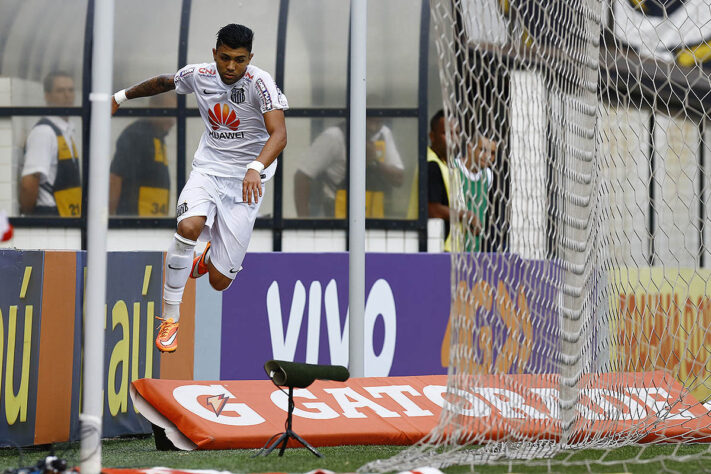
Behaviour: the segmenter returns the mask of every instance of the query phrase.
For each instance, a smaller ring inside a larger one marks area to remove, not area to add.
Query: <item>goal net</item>
[[[423,441],[390,459],[373,462],[360,469],[368,472],[522,460],[557,472],[575,466],[657,462],[657,469],[672,469],[673,462],[708,462],[711,433],[711,315],[709,257],[709,174],[706,163],[711,87],[711,69],[704,62],[711,57],[711,3],[707,0],[430,0],[440,71],[447,138],[452,240],[452,309],[442,358],[450,364],[439,424]]]

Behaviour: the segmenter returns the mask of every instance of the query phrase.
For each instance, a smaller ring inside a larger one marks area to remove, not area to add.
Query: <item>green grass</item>
[[[122,468],[155,467],[159,466],[188,469],[205,469],[224,470],[234,472],[305,472],[320,468],[341,472],[352,472],[365,463],[380,458],[391,456],[402,450],[403,446],[360,446],[322,447],[318,448],[325,458],[318,458],[305,449],[287,449],[283,457],[278,457],[278,449],[266,457],[251,458],[259,450],[179,451],[157,451],[152,436],[144,438],[105,439],[102,446],[102,466],[107,467]],[[17,449],[6,448],[0,449],[0,471],[21,466],[33,465],[49,453],[49,447],[23,449],[21,464]],[[79,450],[78,443],[67,443],[55,446],[55,452],[59,455],[66,450],[63,457],[69,461],[70,466],[79,465]]]
[[[318,458],[304,449],[289,449],[279,458],[277,449],[267,457],[251,458],[258,450],[194,451],[156,451],[152,436],[148,437],[104,440],[102,450],[102,466],[118,468],[124,467],[139,468],[162,466],[183,469],[210,469],[236,472],[305,472],[319,468],[340,472],[352,472],[369,461],[392,456],[404,448],[400,446],[350,446],[317,448],[324,454],[325,458]],[[668,471],[684,473],[696,473],[711,469],[711,455],[702,459],[683,462],[668,461],[644,464],[627,463],[610,466],[593,465],[590,470],[585,466],[560,466],[559,472],[571,473],[586,472],[615,473],[625,472],[645,474]],[[21,461],[17,449],[6,448],[0,449],[0,471],[35,464],[49,453],[49,447],[24,448]],[[533,466],[526,462],[515,464],[509,471],[509,466],[477,466],[476,472],[489,473],[515,472],[520,473],[547,472],[545,468]],[[71,467],[79,464],[78,443],[66,443],[55,446],[56,454],[68,460]],[[638,455],[640,449],[633,447],[624,447],[610,452],[607,459],[628,460]],[[673,455],[675,447],[661,445],[647,448],[642,457],[655,457],[659,455]],[[676,454],[680,456],[708,451],[708,445],[684,445],[677,448]],[[590,450],[577,453],[573,459],[599,459],[602,452]],[[454,466],[443,470],[448,473],[471,472],[470,466]]]

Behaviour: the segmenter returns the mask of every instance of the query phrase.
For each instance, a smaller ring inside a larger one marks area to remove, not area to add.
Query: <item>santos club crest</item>
[[[245,100],[245,92],[244,88],[240,88],[234,87],[231,91],[230,100],[235,104],[240,104],[244,102]]]

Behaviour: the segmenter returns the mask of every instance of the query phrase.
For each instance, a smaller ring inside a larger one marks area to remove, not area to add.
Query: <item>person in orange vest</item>
[[[109,211],[111,215],[127,215],[143,217],[153,217],[168,216],[173,206],[170,202],[170,177],[166,143],[165,138],[175,124],[175,118],[158,116],[139,119],[127,126],[121,133],[116,143],[116,151],[111,164],[110,175]],[[177,104],[177,95],[172,92],[149,97],[149,107],[175,108]]]
[[[429,134],[430,144],[427,150],[428,176],[428,217],[444,219],[444,251],[451,251],[450,214],[450,198],[449,173],[447,161],[447,148],[444,112],[441,108],[431,117]]]
[[[74,138],[75,131],[73,126],[66,116],[61,117],[49,116],[41,119],[34,125],[26,141],[24,162],[20,184],[20,210],[23,214],[70,217],[80,217],[82,197],[80,163]],[[75,98],[74,80],[67,72],[55,71],[47,75],[43,82],[46,104],[51,107],[73,107]]]

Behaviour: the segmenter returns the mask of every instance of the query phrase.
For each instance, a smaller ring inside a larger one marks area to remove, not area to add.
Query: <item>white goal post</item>
[[[711,439],[711,297],[709,131],[711,104],[711,44],[711,3],[707,0],[664,1],[598,0],[430,0],[439,63],[447,133],[453,251],[448,384],[439,424],[423,441],[392,458],[367,464],[360,471],[374,472],[522,460],[557,472],[575,464],[587,466],[684,460],[703,464],[711,459],[707,444]],[[635,455],[621,460],[611,450],[633,444]],[[694,443],[699,446],[682,455],[677,448]],[[600,449],[595,455],[578,456],[582,449]],[[671,447],[664,452],[653,449],[661,443]]]

